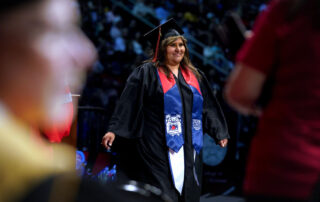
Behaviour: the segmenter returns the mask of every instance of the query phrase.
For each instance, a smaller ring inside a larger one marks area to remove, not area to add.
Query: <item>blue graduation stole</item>
[[[158,77],[163,89],[164,97],[165,133],[167,146],[174,151],[178,152],[184,143],[184,132],[183,125],[185,124],[183,121],[183,112],[181,98],[179,90],[172,73],[169,80],[161,68],[158,68]],[[180,67],[182,75],[193,93],[192,120],[192,140],[193,146],[198,155],[203,145],[202,113],[203,107],[203,98],[200,90],[200,86],[198,81],[194,74],[187,68],[182,68]]]

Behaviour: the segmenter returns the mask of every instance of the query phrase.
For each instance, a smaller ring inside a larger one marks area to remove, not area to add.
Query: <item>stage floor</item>
[[[213,196],[210,194],[206,194],[202,196],[201,195],[200,202],[245,202],[245,200],[244,199],[240,197],[226,196]]]

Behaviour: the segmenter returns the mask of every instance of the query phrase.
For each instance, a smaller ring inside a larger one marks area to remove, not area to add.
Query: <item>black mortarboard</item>
[[[152,46],[155,51],[155,54],[153,60],[155,62],[157,57],[160,41],[169,37],[176,36],[180,36],[184,33],[182,29],[177,25],[176,21],[172,18],[171,19],[153,29],[145,34],[144,37],[146,37],[147,40],[151,42]]]

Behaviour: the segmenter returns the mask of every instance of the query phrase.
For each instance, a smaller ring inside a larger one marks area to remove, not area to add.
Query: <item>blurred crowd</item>
[[[209,78],[215,77],[215,69],[207,63],[212,62],[219,67],[224,68],[232,68],[232,63],[225,58],[223,49],[219,43],[214,31],[214,27],[220,24],[226,12],[232,10],[238,12],[247,28],[251,29],[254,20],[258,13],[265,8],[265,0],[235,1],[170,1],[166,0],[162,1],[142,0],[132,1],[87,1],[81,0],[80,5],[82,16],[82,27],[87,36],[92,40],[98,50],[99,57],[88,77],[87,86],[83,95],[84,99],[82,104],[93,106],[106,107],[120,94],[125,79],[132,70],[135,67],[148,58],[151,50],[149,44],[144,40],[143,36],[150,27],[141,20],[146,20],[153,25],[157,25],[173,17],[182,27],[186,35],[195,38],[196,42],[189,41],[189,47],[202,56],[201,59],[191,54],[192,61],[199,68],[210,75]],[[215,80],[221,80],[220,75],[217,75]],[[197,42],[203,45],[197,45]]]
[[[215,35],[215,29],[221,22],[226,12],[232,10],[240,14],[244,23],[250,30],[255,18],[260,11],[264,9],[266,0],[236,1],[178,1],[180,0],[172,1],[165,0],[161,1],[142,0],[110,1],[81,1],[81,9],[83,18],[82,25],[85,32],[98,48],[100,59],[95,66],[94,71],[99,73],[106,72],[110,74],[119,75],[123,74],[130,70],[145,59],[149,57],[150,53],[147,42],[143,39],[143,35],[153,26],[158,25],[173,17],[183,29],[187,38],[194,38],[196,42],[189,40],[189,46],[203,57],[201,61],[196,57],[196,65],[201,69],[205,66],[207,61],[215,61],[216,65],[223,67],[225,58],[222,50]]]

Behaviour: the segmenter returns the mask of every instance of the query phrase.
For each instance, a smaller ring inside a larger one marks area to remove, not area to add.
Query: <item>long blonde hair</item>
[[[183,44],[185,47],[185,53],[181,63],[182,68],[187,68],[193,72],[198,79],[201,79],[201,75],[191,62],[190,60],[188,47],[187,46],[187,40],[182,36],[173,36],[167,38],[162,41],[159,47],[159,52],[157,58],[157,59],[154,63],[154,64],[157,68],[162,67],[167,77],[170,78],[171,72],[165,64],[166,48],[173,43],[178,39],[182,39],[183,43]],[[150,62],[153,60],[151,59],[147,61]],[[154,53],[153,52],[152,58],[154,57]]]

